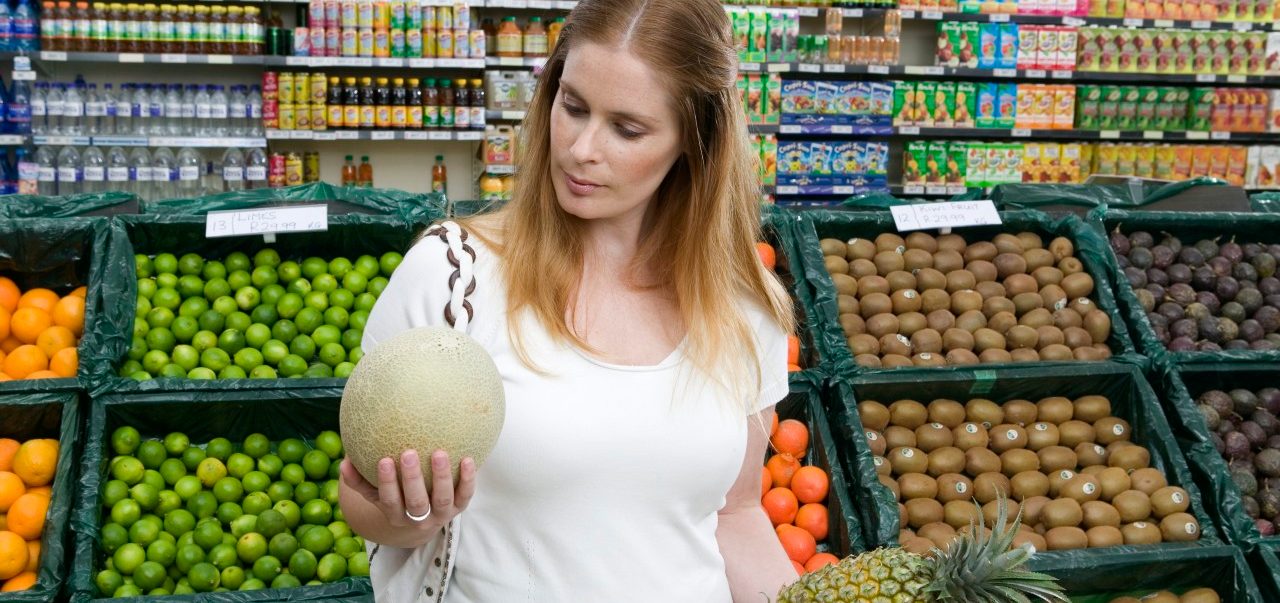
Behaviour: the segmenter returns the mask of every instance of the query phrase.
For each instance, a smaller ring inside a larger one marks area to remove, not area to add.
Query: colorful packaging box
[[[1043,176],[1040,160],[1042,143],[1025,143],[1023,147],[1022,182],[1035,183],[1043,182]]]
[[[937,26],[938,33],[937,40],[936,64],[955,68],[959,65],[959,50],[961,35],[961,24],[957,22],[940,22]]]
[[[1244,179],[1247,166],[1247,150],[1243,147],[1235,146],[1231,146],[1226,148],[1228,159],[1225,179],[1231,184],[1237,186],[1243,186]]]
[[[777,180],[777,170],[778,144],[776,135],[769,134],[764,136],[761,145],[761,157],[763,168],[762,184],[768,186],[775,185]]]
[[[1077,30],[1078,49],[1077,54],[1076,69],[1083,71],[1098,71],[1101,51],[1099,32],[1101,28],[1093,27],[1082,27]]]
[[[1061,144],[1061,167],[1059,173],[1059,182],[1064,183],[1076,183],[1081,181],[1081,175],[1082,157],[1081,149],[1083,145],[1076,143]]]
[[[953,123],[955,127],[968,128],[973,128],[976,124],[977,100],[977,86],[971,82],[959,82],[956,86],[955,99],[953,115]]]
[[[750,24],[750,32],[747,51],[746,62],[758,63],[766,61],[768,40],[768,17],[765,8],[760,6],[752,6],[747,8]]]
[[[1074,70],[1077,62],[1078,34],[1076,27],[1057,27],[1057,45],[1054,57],[1054,68],[1058,70]]]
[[[937,91],[938,83],[929,81],[921,81],[916,83],[916,97],[918,101],[922,101],[922,105],[919,105],[917,111],[917,125],[924,127],[930,127],[934,126],[934,116],[936,115],[937,99]]]
[[[815,96],[816,82],[805,80],[787,80],[782,81],[781,102],[781,111],[786,114],[805,115],[815,113]]]
[[[1173,145],[1158,145],[1154,150],[1155,159],[1154,172],[1153,177],[1158,179],[1171,180],[1173,173],[1175,156]]]
[[[933,108],[933,127],[954,127],[955,100],[956,90],[955,82],[946,81],[937,83]]]
[[[978,23],[970,21],[961,23],[959,43],[957,50],[958,65],[962,67],[977,68],[979,62],[978,51],[980,44],[980,27]]]
[[[1040,27],[1037,38],[1036,61],[1035,68],[1040,69],[1056,69],[1058,48],[1059,28],[1052,26]]]
[[[1099,103],[1099,119],[1098,126],[1100,130],[1114,130],[1118,128],[1119,120],[1119,110],[1120,104],[1123,94],[1121,87],[1117,86],[1106,85],[1100,86],[1101,96]]]
[[[988,172],[986,166],[987,149],[984,143],[971,142],[966,144],[966,186],[973,187],[980,187],[989,185]]]
[[[1017,31],[1018,39],[1018,46],[1015,66],[1019,69],[1034,69],[1039,68],[1039,58],[1038,51],[1041,26],[1020,25]]]
[[[1100,121],[1099,106],[1101,98],[1101,87],[1092,85],[1081,85],[1078,89],[1076,120],[1076,127],[1082,130],[1100,130]]]
[[[1093,172],[1098,174],[1109,175],[1117,174],[1118,153],[1118,149],[1117,145],[1110,143],[1102,143],[1097,146],[1094,156],[1094,164]]]
[[[967,149],[964,143],[951,142],[947,148],[947,159],[945,181],[946,185],[963,185],[967,174]]]
[[[1019,25],[1012,23],[1004,23],[999,25],[999,38],[997,48],[997,62],[995,67],[1005,69],[1013,69],[1018,67],[1019,45]],[[1280,64],[1280,57],[1276,60]],[[1280,71],[1280,65],[1276,68]]]
[[[977,128],[993,128],[998,127],[998,85],[991,83],[980,83],[976,85],[977,91],[977,110],[975,123]]]
[[[781,103],[781,91],[783,80],[780,74],[762,74],[764,81],[764,97],[763,124],[776,125],[780,123]]]
[[[1214,110],[1217,105],[1217,90],[1212,88],[1192,88],[1190,92],[1190,97],[1188,101],[1188,112],[1186,126],[1188,131],[1209,131],[1214,124]]]
[[[914,82],[902,81],[893,81],[892,126],[915,125],[915,111],[914,107],[915,93],[915,87]]]
[[[925,167],[925,178],[926,184],[940,185],[945,183],[945,172],[948,154],[947,153],[947,146],[945,142],[934,141],[928,143],[928,152]]]
[[[1140,91],[1138,87],[1134,86],[1121,86],[1121,97],[1117,117],[1116,128],[1122,130],[1134,130],[1137,125],[1137,107],[1140,96]]]
[[[780,62],[785,60],[785,35],[787,27],[786,23],[787,19],[785,11],[779,8],[767,8],[766,13],[766,21],[767,39],[765,51],[765,59],[770,62]]]
[[[1015,84],[997,84],[997,114],[996,127],[1001,128],[1013,128],[1017,115],[1017,92],[1018,86]]]
[[[927,163],[927,143],[920,141],[912,141],[907,144],[903,160],[903,185],[925,185],[925,167]]]
[[[1036,103],[1035,96],[1040,86],[1032,84],[1023,84],[1016,87],[1016,100],[1015,127],[1022,128],[1036,128],[1034,112]]]
[[[1060,85],[1053,91],[1053,103],[1050,128],[1059,129],[1071,130],[1074,126],[1076,100],[1076,87],[1069,85]]]
[[[1160,98],[1160,93],[1159,89],[1155,87],[1143,86],[1138,89],[1139,94],[1137,104],[1134,129],[1141,130],[1153,130],[1158,129],[1156,119],[1156,106]]]
[[[747,73],[747,98],[746,107],[748,107],[748,122],[754,124],[758,124],[762,122],[762,116],[760,111],[763,101],[764,88],[761,74],[755,73]]]
[[[999,66],[1000,23],[982,23],[979,32],[978,59],[978,67],[982,69],[993,69]]]

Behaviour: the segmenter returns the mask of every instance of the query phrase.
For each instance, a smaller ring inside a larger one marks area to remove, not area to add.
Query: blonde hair
[[[759,379],[760,354],[741,302],[755,303],[786,332],[793,332],[794,320],[790,299],[776,278],[761,266],[754,247],[761,236],[756,158],[751,152],[736,84],[738,59],[727,15],[717,0],[583,0],[571,15],[545,65],[524,122],[518,162],[519,181],[508,204],[487,224],[501,231],[500,237],[486,236],[480,223],[477,234],[499,253],[510,317],[527,310],[557,339],[590,350],[590,346],[567,324],[565,315],[582,274],[584,247],[580,229],[582,221],[561,209],[551,180],[550,141],[551,114],[568,52],[583,42],[626,48],[648,65],[666,85],[683,135],[681,154],[655,193],[651,226],[641,237],[633,265],[654,276],[653,287],[673,293],[688,336],[683,353],[699,371],[738,394],[736,387]],[[524,364],[538,370],[528,356],[513,318],[509,323],[512,340]],[[726,354],[727,350],[747,350],[748,354]]]

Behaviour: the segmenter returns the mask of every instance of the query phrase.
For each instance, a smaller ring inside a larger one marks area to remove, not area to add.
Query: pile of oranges
[[[779,421],[775,415],[770,440],[774,453],[768,460],[762,470],[762,505],[775,528],[777,536],[799,575],[814,571],[826,565],[838,563],[838,558],[830,553],[817,553],[817,543],[827,538],[829,525],[828,510],[825,504],[829,488],[829,477],[822,468],[799,463],[808,450],[809,430],[803,422],[793,419]]]
[[[800,342],[798,337],[794,335],[788,335],[788,347],[787,366],[789,372],[798,372],[802,370],[800,359]],[[776,271],[776,252],[773,246],[766,242],[758,242],[756,245],[756,250],[759,257],[764,266],[771,271]]]
[[[51,487],[57,463],[59,444],[55,439],[32,439],[22,443],[8,438],[0,438],[0,593],[30,589],[36,582],[42,535],[51,496]]]
[[[86,287],[80,287],[65,296],[60,296],[52,290],[44,288],[31,288],[24,292],[10,278],[0,277],[0,380],[54,378],[74,377],[78,369],[78,344],[84,329],[85,301]]]

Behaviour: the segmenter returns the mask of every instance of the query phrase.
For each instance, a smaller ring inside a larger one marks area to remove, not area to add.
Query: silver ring
[[[430,516],[431,512],[431,508],[428,508],[427,512],[421,515],[415,515],[411,513],[408,509],[405,510],[405,514],[407,518],[416,523],[419,523],[426,520]]]

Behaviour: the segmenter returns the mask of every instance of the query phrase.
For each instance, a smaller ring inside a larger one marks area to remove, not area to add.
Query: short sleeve
[[[395,271],[368,317],[362,339],[362,350],[368,354],[380,341],[384,341],[403,331],[419,327],[446,325],[444,309],[450,298],[449,278],[454,269],[447,260],[448,245],[439,238],[433,236],[423,238],[408,251]]]
[[[787,368],[788,337],[779,325],[768,315],[761,311],[755,311],[757,316],[755,322],[757,345],[761,362],[760,373],[761,390],[753,407],[753,414],[774,405],[785,397],[789,391],[789,376]]]

